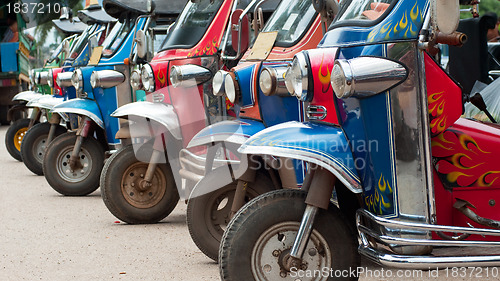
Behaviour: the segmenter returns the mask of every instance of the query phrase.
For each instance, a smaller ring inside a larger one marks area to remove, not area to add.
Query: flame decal
[[[443,115],[444,110],[446,102],[444,98],[444,91],[440,92],[434,93],[428,96],[429,113],[431,132],[433,136],[437,135],[444,131],[446,127],[447,123],[447,115]]]
[[[490,170],[492,166],[491,163],[496,163],[497,160],[494,153],[483,150],[473,137],[457,130],[448,129],[439,135],[433,138],[431,143],[436,169],[441,178],[447,186],[454,187],[469,187],[473,186],[482,187],[490,187],[500,176],[500,171]]]
[[[209,41],[205,47],[198,48],[195,50],[188,53],[187,57],[191,57],[207,55],[213,55],[217,53],[218,49],[218,42],[217,37],[215,37],[210,41]]]
[[[387,214],[393,212],[392,208],[394,199],[393,198],[393,190],[390,185],[388,181],[384,178],[382,174],[381,175],[377,185],[374,192],[371,195],[365,194],[365,205],[368,210],[376,214],[381,215]]]
[[[318,78],[322,85],[322,89],[323,93],[325,93],[329,90],[330,86],[331,74],[330,70],[329,70],[327,65],[326,64],[324,68],[323,66],[324,60],[324,53],[318,70]],[[326,69],[326,74],[324,74],[324,73]]]
[[[403,12],[400,19],[395,21],[389,20],[385,23],[377,25],[368,35],[367,40],[369,42],[373,42],[377,40],[401,39],[405,39],[411,36],[416,36],[418,32],[418,28],[423,21],[422,12],[418,5],[419,1],[416,1],[413,7]],[[396,15],[392,15],[392,17],[398,17],[397,13]]]
[[[165,83],[166,85],[166,77],[165,72],[162,71],[160,67],[158,70],[158,73],[157,78],[160,83],[160,88],[162,88],[166,86]]]

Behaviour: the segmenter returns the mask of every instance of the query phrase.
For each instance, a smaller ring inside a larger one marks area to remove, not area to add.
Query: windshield
[[[161,50],[176,48],[191,48],[197,44],[202,38],[223,2],[223,0],[202,0],[196,3],[189,1],[182,12],[179,16],[174,26],[165,39],[161,47]]]
[[[112,30],[110,34],[103,43],[103,55],[108,56],[112,55],[121,45],[121,44],[128,34],[132,29],[134,21],[128,20],[123,23],[117,23]]]
[[[65,42],[69,41],[65,39],[65,40],[62,41],[59,45],[52,53],[50,58],[48,62],[50,63],[51,62],[55,60],[61,52],[65,43]]]
[[[86,45],[88,41],[89,35],[95,31],[100,26],[97,24],[93,24],[95,25],[88,26],[85,30],[78,38],[76,42],[74,43],[70,52],[70,59],[75,59],[82,51]]]
[[[278,33],[275,45],[281,47],[288,47],[294,45],[308,30],[310,25],[314,20],[317,14],[313,6],[312,1],[294,0],[289,1],[282,1],[270,18],[263,29],[263,32],[278,31]]]
[[[336,22],[341,22],[347,20],[359,20],[374,21],[380,18],[380,17],[388,8],[392,2],[396,2],[398,0],[352,0],[350,4],[343,7],[337,17]]]

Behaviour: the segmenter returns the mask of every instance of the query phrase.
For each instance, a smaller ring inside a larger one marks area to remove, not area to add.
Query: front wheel
[[[99,185],[99,179],[101,171],[104,165],[104,157],[105,151],[103,147],[97,140],[92,137],[88,137],[84,138],[81,149],[78,155],[81,163],[81,167],[74,170],[70,167],[70,158],[77,139],[76,133],[69,132],[61,135],[56,138],[48,145],[43,162],[43,171],[46,179],[53,189],[61,194],[69,196],[82,196],[91,193],[97,189]]]
[[[288,268],[286,265],[306,207],[305,200],[307,193],[299,190],[277,190],[260,196],[245,205],[232,219],[222,239],[219,254],[219,267],[222,280],[335,280],[339,279],[350,280],[358,280],[357,276],[349,274],[360,265],[360,257],[357,251],[357,236],[339,210],[331,203],[328,210],[319,210],[315,220],[314,227],[299,266]]]
[[[179,200],[179,195],[171,169],[169,164],[163,163],[157,165],[153,178],[150,184],[146,184],[144,178],[149,164],[144,162],[138,161],[135,156],[133,145],[129,145],[116,152],[107,160],[102,173],[100,181],[101,185],[101,192],[104,203],[111,213],[119,219],[130,224],[140,224],[155,223],[165,218],[173,211]],[[147,155],[151,156],[152,151],[152,147],[145,145],[140,152],[143,155]]]
[[[27,118],[25,119],[21,119],[14,122],[8,129],[5,136],[5,143],[7,150],[12,157],[19,161],[22,161],[21,151],[21,147],[22,141],[25,135],[28,130],[31,119]]]
[[[43,160],[46,148],[48,147],[47,138],[52,124],[46,122],[44,123],[40,123],[35,125],[27,131],[22,141],[21,146],[21,154],[23,162],[30,171],[38,175],[43,175]],[[60,125],[55,125],[56,127],[54,138],[66,132],[66,128]]]
[[[236,190],[237,182],[234,182],[202,196],[190,197],[187,207],[187,220],[189,232],[194,242],[201,251],[210,258],[217,261],[220,242],[225,229],[230,220],[230,215]],[[258,172],[253,183],[249,183],[246,189],[245,203],[261,194],[274,190],[275,188],[271,179],[265,174]],[[210,173],[218,174],[218,169],[216,169]],[[195,187],[200,188],[201,186]]]

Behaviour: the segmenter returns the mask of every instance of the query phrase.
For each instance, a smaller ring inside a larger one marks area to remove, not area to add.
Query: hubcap
[[[159,203],[165,195],[166,189],[166,177],[159,167],[155,170],[153,178],[149,185],[144,179],[148,165],[148,163],[138,162],[131,165],[122,176],[121,185],[122,194],[128,203],[137,208],[145,209],[153,207]]]
[[[34,156],[36,160],[40,163],[43,163],[43,160],[47,145],[46,140],[47,142],[47,135],[43,135],[43,136],[38,137],[35,141],[33,145],[34,147]]]
[[[265,231],[258,239],[253,249],[251,264],[252,272],[256,280],[327,280],[329,276],[329,272],[323,272],[324,269],[329,269],[332,262],[331,252],[325,239],[318,231],[314,229],[309,240],[300,265],[290,271],[286,269],[287,262],[290,257],[289,252],[292,247],[300,225],[298,222],[284,222],[275,225]]]
[[[14,144],[15,148],[19,151],[21,151],[21,145],[23,138],[25,135],[28,129],[27,127],[23,128],[22,128],[17,131],[14,136]]]
[[[59,154],[57,158],[57,165],[56,169],[59,176],[64,180],[68,182],[74,183],[82,181],[88,177],[91,171],[92,167],[92,160],[91,155],[83,146],[78,155],[81,163],[82,168],[76,170],[72,170],[70,166],[70,160],[73,148],[73,146],[70,146],[63,149]]]

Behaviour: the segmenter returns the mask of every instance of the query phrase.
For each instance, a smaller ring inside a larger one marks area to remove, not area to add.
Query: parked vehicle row
[[[500,128],[495,124],[463,117],[464,107],[475,107],[490,116],[481,94],[494,92],[496,80],[487,87],[464,88],[477,76],[455,74],[457,67],[467,60],[453,48],[466,44],[467,32],[459,21],[459,5],[470,5],[475,16],[478,2],[465,0],[377,0],[287,0],[205,0],[157,1],[103,0],[102,7],[94,0],[77,15],[86,28],[63,26],[70,35],[61,42],[44,69],[32,71],[32,90],[18,94],[14,100],[23,101],[15,109],[30,112],[30,117],[13,122],[5,139],[9,153],[36,174],[43,175],[54,191],[67,196],[85,196],[99,188],[106,208],[120,220],[130,224],[157,223],[169,215],[182,198],[187,204],[187,223],[192,240],[205,255],[219,263],[222,280],[295,280],[298,272],[341,272],[359,267],[361,256],[388,267],[428,269],[443,266],[499,266],[500,256],[435,254],[434,247],[499,247],[500,225],[496,204],[499,170],[495,157]],[[449,72],[439,63],[449,48]],[[329,280],[339,276],[323,275],[300,280]]]

